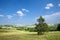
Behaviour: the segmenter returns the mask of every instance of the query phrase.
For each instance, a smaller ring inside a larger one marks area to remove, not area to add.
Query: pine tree
[[[35,28],[38,34],[39,35],[43,34],[46,30],[47,32],[48,25],[45,23],[43,22],[45,21],[44,18],[43,19],[41,15],[39,19],[37,19],[38,24],[34,24],[37,26]]]

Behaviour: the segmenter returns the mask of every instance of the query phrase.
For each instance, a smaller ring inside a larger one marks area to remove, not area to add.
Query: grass
[[[60,32],[59,31],[49,32],[48,32],[43,35],[37,35],[37,33],[35,32],[29,32],[23,31],[13,30],[15,31],[5,32],[0,32],[0,40],[60,40]]]

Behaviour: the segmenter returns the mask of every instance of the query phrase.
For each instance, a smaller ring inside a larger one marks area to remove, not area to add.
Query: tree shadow
[[[28,34],[26,35],[37,36],[42,36],[42,33],[41,35],[35,34]]]
[[[26,35],[30,35],[33,36],[38,34],[28,34]]]

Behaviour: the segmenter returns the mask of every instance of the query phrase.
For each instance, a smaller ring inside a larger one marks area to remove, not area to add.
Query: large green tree
[[[47,32],[48,25],[43,21],[45,21],[44,18],[43,19],[41,15],[38,20],[37,18],[37,22],[39,23],[35,24],[36,25],[35,29],[36,29],[38,35],[40,35],[44,33],[46,30]]]
[[[60,22],[57,27],[57,30],[60,31]]]

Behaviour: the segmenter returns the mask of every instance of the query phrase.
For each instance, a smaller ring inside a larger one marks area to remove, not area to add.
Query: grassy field
[[[35,32],[31,32],[21,31],[15,30],[11,31],[10,29],[10,32],[0,32],[0,40],[60,40],[60,32],[57,31],[53,32],[48,32],[43,35],[37,35],[37,33]]]

